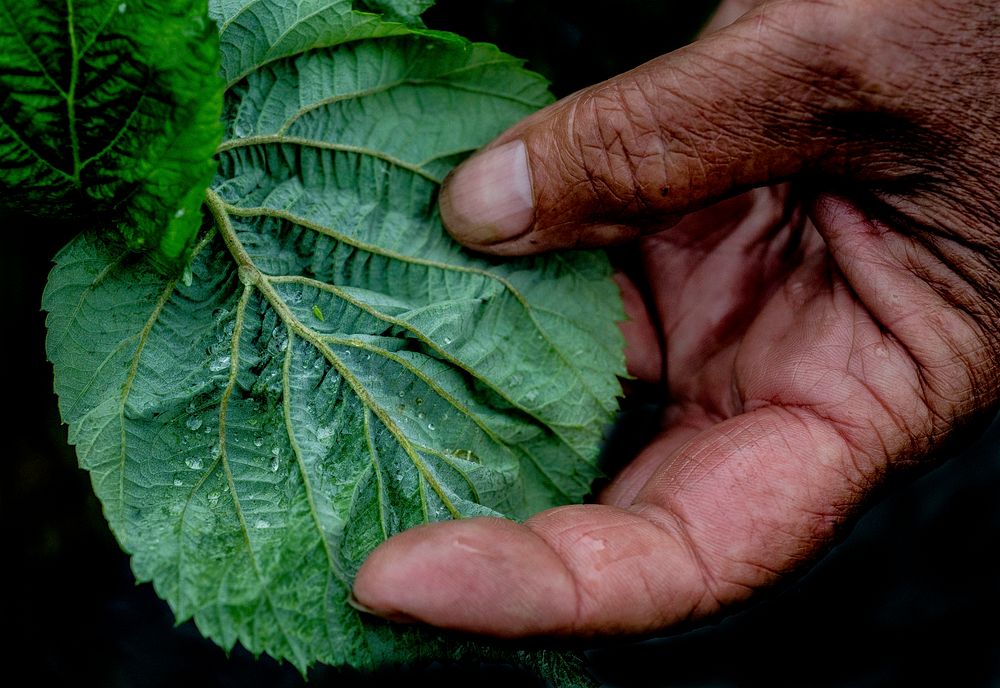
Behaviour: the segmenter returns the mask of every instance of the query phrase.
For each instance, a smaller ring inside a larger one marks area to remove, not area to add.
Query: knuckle
[[[575,159],[576,177],[598,206],[614,204],[613,212],[627,212],[632,216],[657,215],[669,190],[664,187],[664,143],[659,124],[654,85],[640,74],[630,74],[599,86],[578,99],[574,106],[573,118],[577,124],[572,149]]]

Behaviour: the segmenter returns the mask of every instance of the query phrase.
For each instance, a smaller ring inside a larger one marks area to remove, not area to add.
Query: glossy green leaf
[[[398,23],[377,24],[339,2],[216,2],[222,32],[223,70],[231,83],[224,106],[225,138],[218,151],[219,171],[205,202],[213,223],[197,244],[188,275],[170,282],[128,253],[86,234],[60,252],[44,298],[61,411],[111,524],[141,580],[151,580],[180,618],[193,617],[201,630],[227,648],[236,642],[304,667],[316,661],[367,667],[422,658],[511,656],[511,648],[461,640],[424,629],[398,629],[363,617],[346,603],[352,578],[367,554],[384,539],[417,523],[484,514],[523,517],[545,507],[581,500],[591,489],[602,432],[613,418],[623,367],[620,300],[604,255],[586,252],[504,261],[473,255],[455,244],[442,229],[435,202],[440,181],[456,163],[515,121],[550,101],[544,81],[495,48],[420,29],[406,35]],[[529,652],[516,657],[568,685],[584,680],[561,653]],[[266,38],[238,49],[251,25]]]
[[[106,230],[116,226],[133,249],[156,249],[154,256],[162,265],[177,266],[200,227],[203,195],[215,171],[214,152],[220,138],[219,115],[222,105],[222,83],[218,76],[218,35],[207,16],[207,0],[0,0],[0,208],[15,208],[28,214],[63,218],[80,226],[99,221]]]

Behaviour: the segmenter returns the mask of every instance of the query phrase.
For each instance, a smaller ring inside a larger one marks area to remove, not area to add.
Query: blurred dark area
[[[737,614],[706,627],[661,639],[606,645],[588,652],[595,672],[611,687],[717,688],[763,686],[872,687],[940,685],[970,688],[1000,685],[1000,502],[1000,430],[995,428],[973,448],[923,476],[891,487],[836,548],[808,573]],[[4,651],[9,673],[31,676],[36,685],[277,688],[303,685],[303,678],[292,668],[238,649],[228,657],[189,623],[175,626],[171,612],[148,585],[136,586],[127,559],[112,538],[85,473],[79,470],[59,419],[43,345],[45,319],[38,306],[51,258],[67,238],[52,226],[24,218],[0,216],[7,248],[2,255],[3,289],[14,318],[2,340],[12,385],[5,412],[7,466],[0,487],[0,523],[7,553],[3,572],[2,618],[6,623]],[[642,2],[631,0],[594,4],[564,0],[442,0],[427,14],[427,24],[500,45],[551,79],[559,96],[643,62],[690,39],[713,8],[714,2]],[[438,687],[535,685],[537,680],[509,668],[433,665],[363,675],[319,666],[310,673],[311,686],[386,686],[432,680]],[[636,405],[623,435],[636,435],[648,420],[648,408]]]

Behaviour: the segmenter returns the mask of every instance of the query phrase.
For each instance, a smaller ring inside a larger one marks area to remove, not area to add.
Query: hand
[[[354,588],[358,601],[383,615],[502,636],[646,632],[720,611],[816,557],[877,485],[900,467],[925,462],[948,442],[959,442],[997,407],[1000,389],[1000,10],[986,0],[785,0],[755,4],[732,0],[721,9],[717,28],[690,46],[563,100],[518,125],[460,168],[441,192],[442,218],[455,237],[474,249],[505,255],[634,241],[645,274],[620,278],[631,320],[626,326],[630,371],[641,380],[661,381],[668,394],[661,433],[592,504],[548,510],[521,525],[489,518],[437,524],[402,533],[376,550],[360,570]]]

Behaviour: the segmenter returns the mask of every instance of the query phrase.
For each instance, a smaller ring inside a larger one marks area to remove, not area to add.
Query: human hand
[[[972,0],[782,0],[758,4],[731,0],[720,11],[719,28],[690,46],[565,99],[516,126],[457,171],[442,192],[442,217],[454,236],[474,249],[505,255],[635,240],[645,274],[620,279],[631,319],[625,326],[630,371],[641,380],[663,382],[667,405],[660,434],[600,495],[598,504],[550,509],[521,524],[491,519],[446,522],[406,531],[378,548],[360,570],[353,590],[360,603],[383,615],[501,636],[646,632],[718,612],[814,558],[887,474],[920,463],[991,415],[1000,395],[1000,14],[992,2]]]

